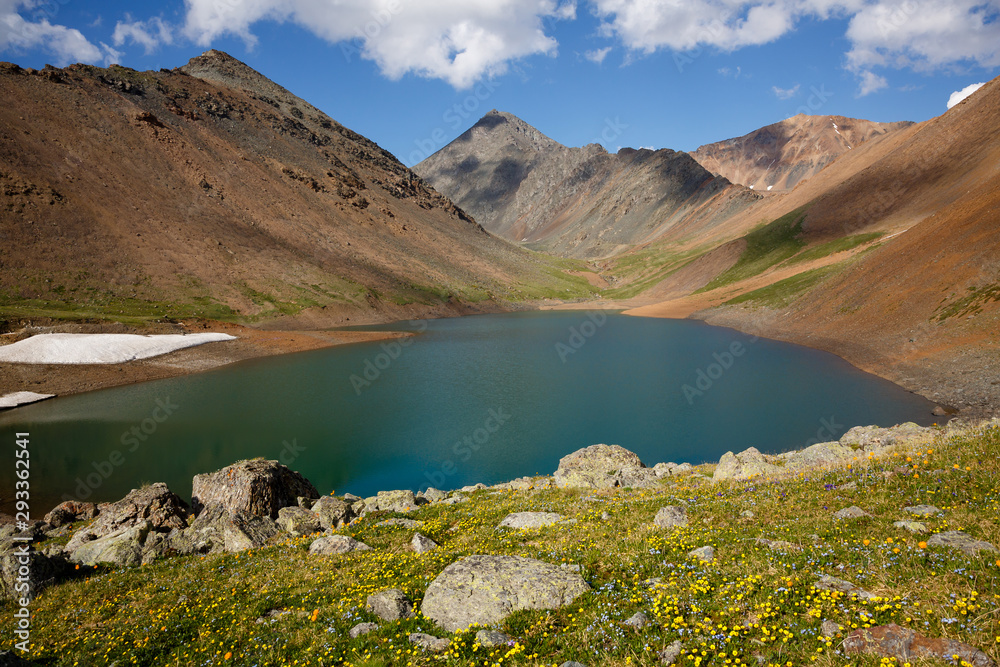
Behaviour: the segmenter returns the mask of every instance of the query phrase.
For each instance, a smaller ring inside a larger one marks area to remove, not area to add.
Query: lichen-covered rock
[[[876,426],[858,426],[850,429],[839,441],[842,445],[858,445],[868,451],[874,451],[892,445],[922,441],[934,435],[933,429],[920,426],[912,422],[908,422],[889,428],[883,428]]]
[[[145,520],[133,526],[127,526],[82,544],[73,550],[70,554],[70,559],[78,564],[95,565],[99,563],[108,563],[121,567],[134,566],[142,564],[143,546],[152,526]]]
[[[339,528],[350,522],[354,518],[355,514],[351,505],[343,500],[330,496],[324,496],[314,502],[310,510],[318,517],[321,527],[325,529]]]
[[[415,533],[409,544],[414,552],[419,554],[428,552],[438,548],[438,544],[429,538],[419,533]]]
[[[769,463],[761,452],[753,446],[737,454],[729,451],[723,455],[713,475],[713,480],[717,481],[728,480],[740,481],[760,477],[767,477],[779,473],[781,469],[777,466]]]
[[[187,530],[183,531],[182,535],[171,539],[172,546],[180,553],[196,552],[203,553],[236,552],[264,546],[281,533],[275,522],[266,516],[249,515],[241,512],[233,512],[221,506],[212,506],[202,511]]]
[[[713,562],[715,558],[715,551],[713,547],[708,545],[691,550],[688,554],[689,557],[694,558],[702,562],[707,563]]]
[[[786,467],[790,470],[800,470],[823,467],[840,464],[857,456],[854,449],[839,442],[821,442],[799,451],[794,452],[786,459]]]
[[[413,604],[403,591],[396,589],[390,589],[370,594],[366,601],[366,608],[380,618],[387,621],[394,621],[414,617]]]
[[[556,513],[546,512],[520,512],[508,514],[497,527],[503,527],[515,529],[536,529],[552,525],[557,523],[565,518],[564,516]]]
[[[363,622],[357,624],[350,629],[349,634],[352,639],[365,635],[378,629],[378,625],[376,623],[368,622]]]
[[[372,549],[369,545],[344,535],[321,536],[310,545],[309,552],[313,554],[328,555],[349,553],[356,551],[366,551]]]
[[[123,499],[103,506],[97,519],[87,530],[97,538],[146,522],[150,530],[167,531],[177,528],[185,528],[188,524],[189,509],[186,503],[178,496],[170,491],[165,483],[156,483],[129,492]]]
[[[99,511],[94,503],[88,502],[83,502],[70,500],[59,504],[44,516],[44,521],[54,527],[59,527],[80,520],[90,520],[97,516]]]
[[[425,523],[422,521],[396,517],[383,520],[374,525],[378,527],[399,527],[407,529],[416,529],[422,527]]]
[[[637,612],[623,622],[623,624],[638,630],[643,628],[650,624],[651,622],[650,618],[643,612]]]
[[[379,491],[377,495],[369,498],[365,498],[365,505],[366,511],[387,511],[405,513],[418,509],[417,501],[414,493],[409,490],[394,490],[392,491]]]
[[[910,521],[897,521],[893,523],[893,527],[904,529],[915,534],[924,534],[930,531],[928,527],[924,522]]]
[[[929,638],[895,624],[854,630],[843,641],[843,651],[848,654],[867,653],[885,657],[896,657],[901,663],[929,659],[955,664],[967,664],[977,667],[995,667],[995,662],[986,654],[973,646],[954,640],[939,638]]]
[[[433,487],[430,487],[424,491],[423,490],[422,496],[429,502],[433,503],[447,498],[448,494],[444,491],[439,490]]]
[[[840,510],[834,513],[833,516],[834,520],[841,520],[854,519],[866,517],[871,517],[871,515],[860,508],[856,506],[852,506]]]
[[[421,610],[423,614],[451,632],[466,628],[472,624],[489,625],[498,623],[512,612],[525,609],[555,609],[570,603],[590,588],[580,575],[557,566],[532,559],[518,556],[473,555],[464,558],[446,567],[426,590]]]
[[[476,637],[476,641],[482,646],[486,648],[493,648],[503,646],[512,646],[515,640],[510,636],[502,632],[486,629],[477,632]]]
[[[931,505],[921,504],[922,505],[908,506],[903,509],[910,514],[921,517],[929,517],[941,513],[941,510],[935,506]]]
[[[669,505],[659,509],[654,518],[654,525],[663,528],[671,528],[681,526],[686,526],[688,522],[686,510],[683,506],[673,505]]]
[[[862,589],[851,582],[824,574],[820,578],[818,582],[814,584],[814,587],[820,590],[837,591],[850,595],[854,595],[864,600],[870,600],[879,597]]]
[[[47,555],[36,551],[27,544],[11,545],[11,546],[0,555],[0,599],[14,599],[25,598],[32,600],[44,589],[55,583],[69,572],[70,566],[62,555]],[[21,569],[27,567],[26,581],[22,576]]]
[[[308,535],[319,531],[321,526],[320,518],[313,512],[298,506],[289,506],[280,509],[276,523],[280,529],[295,536],[299,536]]]
[[[674,665],[682,653],[683,647],[681,640],[676,640],[657,654],[663,664],[668,665]]]
[[[276,519],[282,507],[297,506],[297,497],[318,498],[319,494],[311,483],[300,474],[275,461],[256,459],[237,462],[216,472],[197,475],[193,478],[192,501],[195,511],[200,513],[203,509],[216,506],[225,508],[231,512]]]
[[[440,638],[424,633],[412,633],[407,636],[409,642],[431,653],[441,653],[447,650],[450,646],[450,640],[444,638]]]
[[[658,478],[654,471],[646,467],[635,453],[617,445],[596,444],[579,450],[562,458],[554,475],[556,486],[563,488],[593,488],[642,487],[654,484]]]
[[[784,552],[801,551],[801,547],[800,546],[787,541],[777,540],[771,540],[767,538],[760,537],[756,539],[757,543],[770,549],[776,551]]]
[[[997,550],[993,544],[985,541],[977,540],[963,531],[946,531],[931,536],[927,541],[928,546],[943,546],[958,549],[969,555],[973,555],[980,551],[987,551],[996,552]]]

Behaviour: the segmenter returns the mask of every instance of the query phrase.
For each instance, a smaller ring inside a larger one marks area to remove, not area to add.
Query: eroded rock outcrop
[[[313,485],[300,474],[275,461],[255,459],[238,462],[213,473],[196,475],[193,479],[192,503],[196,512],[201,512],[203,508],[221,507],[233,512],[276,519],[281,507],[296,506],[298,497],[318,498],[319,494]]]
[[[658,478],[654,470],[646,467],[636,454],[618,445],[597,444],[576,451],[562,458],[554,475],[556,485],[561,488],[596,488],[639,487],[648,486],[656,482]]]

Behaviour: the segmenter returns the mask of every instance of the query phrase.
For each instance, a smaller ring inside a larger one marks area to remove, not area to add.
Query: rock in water
[[[366,608],[380,618],[387,621],[394,621],[414,616],[412,603],[403,591],[396,589],[390,589],[369,595],[366,601]]]
[[[978,649],[962,642],[939,638],[929,638],[895,624],[855,630],[846,637],[843,643],[845,654],[866,653],[896,658],[901,662],[912,662],[913,658],[938,660],[952,664],[968,664],[977,667],[995,667],[995,662],[987,655]]]
[[[546,512],[521,512],[508,514],[498,526],[516,529],[534,529],[549,526],[557,523],[565,518],[564,516],[556,513]]]
[[[729,452],[723,455],[713,475],[713,481],[731,480],[740,481],[760,477],[766,477],[780,472],[780,468],[767,462],[763,454],[753,446],[737,454]]]
[[[472,555],[447,566],[426,590],[421,610],[423,614],[451,632],[466,628],[475,623],[482,625],[496,624],[512,612],[524,609],[554,609],[568,604],[590,588],[580,575],[550,564],[524,557],[513,556]]]
[[[662,508],[658,511],[654,518],[654,524],[659,527],[664,528],[671,528],[681,526],[687,526],[688,523],[686,510],[683,506],[670,505]]]
[[[655,483],[658,478],[655,472],[645,466],[636,454],[618,445],[597,444],[581,449],[562,458],[554,475],[556,485],[561,488],[594,488],[639,487],[648,486]]]
[[[312,554],[328,555],[370,550],[370,546],[353,538],[343,535],[322,536],[316,540],[310,545],[309,552]]]
[[[319,494],[311,483],[298,473],[275,461],[255,459],[241,461],[215,472],[197,475],[193,479],[192,499],[195,510],[200,513],[206,507],[219,506],[231,511],[253,516],[265,516],[275,520],[278,516],[278,512],[282,507],[297,506],[297,497],[318,498]]]

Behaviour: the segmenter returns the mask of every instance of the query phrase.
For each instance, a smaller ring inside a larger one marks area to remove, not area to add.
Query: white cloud
[[[236,35],[252,47],[257,41],[251,29],[256,22],[263,20],[294,23],[332,43],[360,42],[360,56],[375,61],[385,76],[395,80],[409,73],[445,80],[457,88],[466,88],[482,78],[503,73],[511,60],[535,54],[555,55],[558,42],[544,31],[543,19],[571,19],[577,14],[575,2],[559,4],[554,0],[427,0],[417,3],[400,0],[343,0],[337,3],[317,0],[186,0],[187,12],[185,34],[204,47],[221,35]],[[353,51],[345,45],[343,51],[349,58]]]
[[[585,52],[584,56],[586,59],[598,64],[601,64],[612,49],[612,46]]]
[[[783,100],[787,100],[796,96],[800,88],[800,83],[788,89],[784,89],[773,85],[772,90],[778,99]]]
[[[153,52],[161,45],[173,43],[173,30],[171,26],[160,18],[155,17],[146,21],[134,21],[127,13],[124,21],[117,22],[113,34],[112,39],[115,46],[120,46],[128,40],[143,46],[147,55]]]
[[[44,5],[37,5],[31,0],[0,0],[0,52],[40,49],[53,55],[56,65],[62,66],[75,62],[100,63],[109,64],[120,59],[121,53],[103,43],[96,45],[89,41],[79,30],[56,24],[51,24]],[[23,17],[21,11],[31,12],[28,18]]]
[[[883,76],[877,75],[870,71],[866,70],[859,73],[860,80],[860,84],[858,93],[858,97],[863,97],[888,87],[888,82]]]
[[[947,103],[947,108],[950,109],[974,93],[980,88],[985,85],[985,81],[979,83],[971,84],[962,89],[951,94]]]

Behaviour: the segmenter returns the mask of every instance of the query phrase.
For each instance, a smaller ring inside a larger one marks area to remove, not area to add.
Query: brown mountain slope
[[[753,193],[710,174],[687,154],[668,150],[657,151],[624,149],[612,156],[596,143],[580,148],[567,148],[511,114],[493,110],[453,142],[414,167],[414,171],[475,216],[487,229],[509,239],[564,256],[592,258],[610,256],[684,226],[712,227],[758,198]]]
[[[759,191],[784,191],[793,189],[797,184],[813,176],[842,155],[872,138],[884,135],[911,126],[910,122],[881,123],[838,116],[811,116],[801,114],[759,129],[740,137],[701,146],[690,155],[711,172]]]
[[[289,314],[321,325],[378,310],[403,316],[406,303],[419,310],[460,301],[513,300],[590,291],[584,279],[563,275],[552,263],[495,238],[382,149],[224,53],[211,50],[180,69],[142,73],[119,67],[104,69],[81,65],[35,72],[6,63],[0,69],[0,135],[0,306],[5,317],[37,315],[270,317]]]
[[[962,103],[941,116],[871,142],[847,154],[793,192],[763,200],[732,226],[747,229],[760,220],[774,220],[794,211],[800,212],[784,219],[802,222],[770,237],[771,247],[758,248],[754,257],[770,256],[774,262],[748,263],[746,253],[734,264],[720,267],[707,291],[679,298],[669,283],[682,280],[682,271],[655,289],[672,300],[639,311],[646,314],[682,315],[702,309],[696,316],[717,323],[829,350],[927,396],[972,411],[988,412],[1000,407],[1000,144],[1000,79],[995,79]]]

